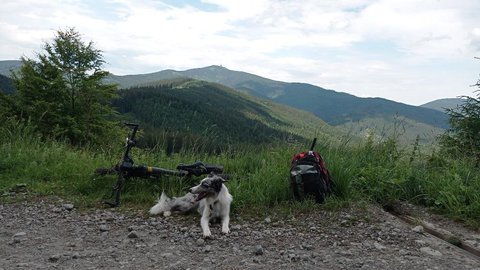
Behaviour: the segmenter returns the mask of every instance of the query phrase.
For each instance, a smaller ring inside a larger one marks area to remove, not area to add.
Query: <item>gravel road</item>
[[[91,211],[80,211],[73,205],[57,199],[32,199],[28,201],[0,205],[0,269],[397,269],[480,269],[480,259],[403,222],[375,206],[369,206],[363,209],[355,208],[338,211],[327,211],[319,210],[313,213],[287,216],[281,215],[245,217],[233,212],[229,235],[221,235],[220,224],[211,224],[213,239],[203,239],[197,215],[162,217],[148,217],[145,211],[122,211],[115,209],[103,209]],[[480,235],[473,232],[472,244],[479,245]]]

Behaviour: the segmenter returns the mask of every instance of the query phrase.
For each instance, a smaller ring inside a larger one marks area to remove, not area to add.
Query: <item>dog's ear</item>
[[[215,178],[212,182],[211,180],[211,185],[210,185],[216,192],[220,192],[221,188],[222,188],[223,180],[221,177],[219,177]]]

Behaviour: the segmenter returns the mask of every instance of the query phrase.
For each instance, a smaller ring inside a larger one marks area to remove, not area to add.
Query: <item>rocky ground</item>
[[[55,199],[37,200],[17,203],[0,204],[0,269],[397,269],[480,269],[480,259],[454,246],[436,238],[404,222],[374,206],[337,211],[318,211],[308,214],[247,217],[232,213],[231,233],[225,236],[220,233],[220,224],[212,224],[213,239],[203,239],[197,215],[164,217],[148,217],[144,212],[122,211],[115,209],[104,209],[86,212],[77,210],[74,205]],[[470,243],[478,247],[480,240],[480,234],[470,231],[468,235]]]

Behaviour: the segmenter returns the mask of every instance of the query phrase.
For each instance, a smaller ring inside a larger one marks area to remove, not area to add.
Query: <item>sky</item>
[[[23,56],[33,58],[43,51],[42,46],[53,39],[57,31],[74,27],[86,42],[93,41],[95,48],[100,49],[106,62],[104,69],[118,75],[151,73],[166,69],[184,70],[214,65],[220,65],[229,69],[251,73],[271,79],[288,82],[303,82],[363,97],[381,97],[412,105],[419,105],[441,98],[453,98],[463,95],[476,96],[474,85],[480,78],[480,46],[480,1],[476,0],[247,0],[83,0],[3,0],[0,6],[0,60],[17,60]]]

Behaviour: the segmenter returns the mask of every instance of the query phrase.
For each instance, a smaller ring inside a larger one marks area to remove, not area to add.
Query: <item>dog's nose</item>
[[[192,188],[190,188],[189,190],[190,194],[192,192]]]

